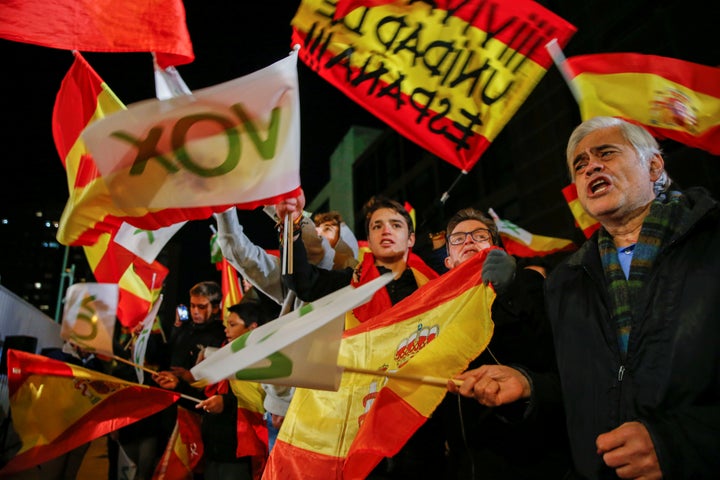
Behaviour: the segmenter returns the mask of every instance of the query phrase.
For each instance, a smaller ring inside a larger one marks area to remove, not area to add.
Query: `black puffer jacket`
[[[494,409],[482,406],[474,399],[447,394],[440,407],[444,414],[450,457],[448,478],[493,480],[562,479],[570,469],[569,451],[563,413],[560,402],[542,405],[542,414],[520,422],[525,409],[525,402]],[[546,315],[543,294],[544,277],[534,270],[519,268],[514,281],[507,292],[497,296],[492,305],[492,318],[495,325],[492,338],[487,349],[469,365],[469,370],[485,364],[501,363],[520,367],[525,371],[557,375],[550,325]]]
[[[720,211],[717,203],[702,189],[691,189],[686,192],[691,205],[691,212],[681,233],[660,251],[634,310],[626,360],[622,363],[611,318],[605,278],[598,253],[597,234],[564,263],[556,268],[546,282],[546,297],[552,326],[574,464],[578,474],[587,479],[617,478],[596,452],[595,437],[630,421],[640,421],[646,426],[652,438],[665,480],[720,478]]]

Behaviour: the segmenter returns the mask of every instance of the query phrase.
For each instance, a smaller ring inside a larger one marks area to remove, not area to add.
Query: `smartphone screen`
[[[188,310],[186,306],[184,305],[178,305],[177,310],[178,316],[180,321],[187,321],[189,318]]]

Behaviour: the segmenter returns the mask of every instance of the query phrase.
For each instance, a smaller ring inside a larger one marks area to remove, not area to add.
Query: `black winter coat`
[[[526,402],[495,409],[482,406],[476,400],[448,394],[440,407],[444,412],[450,455],[448,478],[493,480],[502,479],[525,480],[530,479],[545,480],[562,479],[570,469],[570,457],[563,411],[559,401],[551,405],[555,408],[544,408],[542,416],[522,420]],[[469,365],[469,370],[483,365],[498,363],[520,367],[521,370],[557,374],[550,324],[546,315],[543,293],[544,277],[536,271],[520,268],[513,283],[506,293],[497,296],[492,305],[493,335],[487,349]]]
[[[626,360],[622,361],[611,316],[605,278],[598,253],[597,234],[564,263],[556,268],[546,282],[546,297],[554,338],[574,465],[579,475],[589,479],[616,478],[614,471],[606,467],[596,451],[595,441],[597,436],[630,421],[642,422],[650,433],[665,480],[680,479],[716,479],[720,477],[720,211],[717,203],[702,189],[691,189],[686,192],[691,204],[691,212],[682,230],[658,255],[634,310]]]

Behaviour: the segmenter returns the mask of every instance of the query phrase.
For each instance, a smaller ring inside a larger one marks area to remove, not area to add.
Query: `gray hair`
[[[629,142],[638,155],[643,166],[648,166],[651,158],[655,155],[662,155],[662,152],[656,140],[645,128],[616,117],[598,116],[586,120],[576,127],[569,138],[566,153],[566,159],[568,166],[579,143],[588,135],[600,129],[614,127],[618,127],[625,140]],[[654,191],[656,195],[667,190],[672,181],[664,169],[660,176],[654,183]]]

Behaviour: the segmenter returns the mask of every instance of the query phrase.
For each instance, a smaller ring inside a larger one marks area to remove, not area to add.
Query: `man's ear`
[[[654,154],[649,163],[649,167],[650,179],[654,182],[659,179],[662,174],[664,170],[664,161],[663,157],[659,154]]]
[[[411,232],[408,238],[408,247],[413,247],[415,243],[415,233],[413,232],[412,234]]]
[[[452,266],[451,259],[449,256],[444,259],[444,264],[448,269],[452,269]]]
[[[257,322],[253,322],[248,326],[248,330],[252,330],[258,327],[258,326]]]

